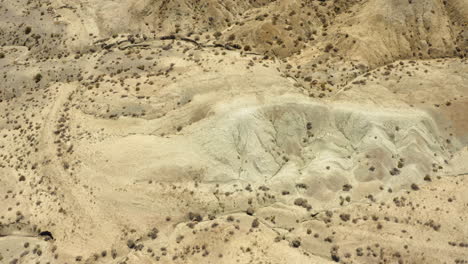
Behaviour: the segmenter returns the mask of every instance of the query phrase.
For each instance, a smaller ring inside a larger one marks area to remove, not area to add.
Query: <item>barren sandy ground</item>
[[[181,263],[468,263],[468,63],[466,58],[468,43],[468,3],[464,0],[203,0],[48,0],[0,0],[0,263],[117,263],[122,264]]]

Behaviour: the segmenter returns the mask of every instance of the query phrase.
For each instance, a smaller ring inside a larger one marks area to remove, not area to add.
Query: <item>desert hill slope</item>
[[[0,0],[0,173],[0,263],[368,263],[468,263],[468,93],[467,36],[468,4],[462,0],[245,1],[147,0],[14,1]]]

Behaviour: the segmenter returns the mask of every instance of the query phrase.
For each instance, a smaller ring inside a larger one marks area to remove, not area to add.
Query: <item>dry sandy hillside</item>
[[[125,264],[170,263],[202,263],[298,263],[468,263],[468,0],[33,0],[0,0],[0,263],[116,263]]]

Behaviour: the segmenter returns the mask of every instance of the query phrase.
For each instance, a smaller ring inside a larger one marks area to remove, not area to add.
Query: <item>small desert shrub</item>
[[[296,240],[291,241],[291,246],[295,248],[296,248],[300,247],[301,243],[299,240],[295,239]]]
[[[350,215],[348,214],[340,214],[340,219],[345,222],[350,220]]]
[[[189,212],[188,217],[191,221],[199,222],[203,220],[203,217],[198,213]]]
[[[253,227],[251,228],[257,228],[259,225],[259,220],[258,219],[254,219],[251,226]]]
[[[153,228],[148,234],[148,238],[149,237],[152,239],[156,239],[158,235],[157,235],[159,231],[157,228]]]
[[[253,215],[254,213],[254,209],[250,207],[246,210],[246,213],[249,215]]]
[[[340,257],[334,253],[331,254],[331,259],[335,262],[340,262]]]
[[[307,189],[307,185],[303,183],[299,183],[297,184],[296,185],[297,188]]]
[[[328,52],[333,49],[333,45],[330,43],[326,45],[324,51],[327,52]]]
[[[395,176],[400,174],[400,170],[397,168],[393,168],[393,169],[389,171],[390,175]]]
[[[343,191],[350,191],[352,188],[353,187],[349,184],[345,184],[344,186],[343,184]]]
[[[34,76],[34,81],[37,83],[41,81],[42,79],[42,75],[39,73]]]
[[[312,207],[308,202],[306,199],[302,198],[298,198],[294,200],[294,205],[302,207],[307,209],[308,210],[312,209]]]
[[[129,249],[130,247],[130,249],[135,248],[135,242],[134,241],[130,239],[130,240],[127,241],[127,245]]]

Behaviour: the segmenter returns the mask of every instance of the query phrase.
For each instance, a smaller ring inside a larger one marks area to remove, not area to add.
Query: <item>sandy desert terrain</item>
[[[395,263],[468,264],[468,0],[23,0],[0,0],[0,264],[95,263],[135,264],[168,263],[284,264],[323,263]]]

